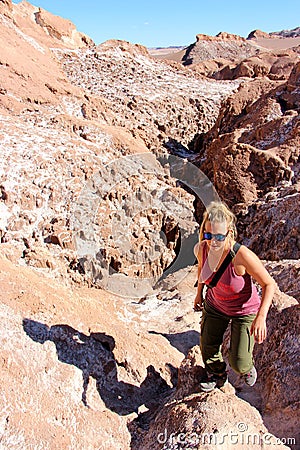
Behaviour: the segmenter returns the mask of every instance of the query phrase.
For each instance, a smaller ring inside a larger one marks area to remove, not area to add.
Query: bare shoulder
[[[241,245],[235,257],[236,264],[246,266],[247,268],[247,265],[253,263],[255,264],[260,263],[260,259],[258,257],[254,252],[244,245]]]
[[[236,256],[235,267],[237,267],[237,272],[243,272],[243,269],[262,285],[261,283],[266,284],[267,280],[270,279],[270,275],[268,273],[259,257],[250,249],[242,244]]]
[[[235,267],[237,267],[237,272],[242,275],[243,269],[249,274],[262,286],[273,283],[273,279],[272,278],[266,269],[263,263],[257,255],[251,250],[247,246],[242,245],[236,255],[235,260]]]
[[[197,259],[199,259],[199,255],[201,250],[202,250],[204,243],[205,242],[200,242],[200,243],[198,242],[194,247],[194,254]]]

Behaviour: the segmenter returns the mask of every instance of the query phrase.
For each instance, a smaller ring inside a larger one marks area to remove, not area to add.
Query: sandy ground
[[[274,38],[270,39],[266,38],[261,39],[253,40],[253,42],[262,47],[272,50],[282,50],[291,48],[300,45],[300,37],[296,37],[298,38]]]
[[[170,48],[149,49],[148,48],[149,53],[153,58],[161,60],[170,60],[175,61],[181,63],[182,59],[186,52],[187,47],[181,48],[183,47],[177,47],[179,48],[174,48],[170,49]]]

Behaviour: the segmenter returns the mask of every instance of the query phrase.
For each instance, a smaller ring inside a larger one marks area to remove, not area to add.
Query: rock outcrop
[[[258,39],[267,38],[271,38],[271,36],[270,34],[260,30],[256,29],[256,30],[251,31],[247,37],[247,39]]]
[[[197,34],[196,36],[196,40],[197,42],[206,41],[214,42],[231,41],[236,41],[245,42],[245,38],[241,37],[241,36],[225,32],[220,32],[215,36],[211,36],[203,34]]]
[[[274,88],[274,84],[266,81],[242,84],[237,93],[227,100],[213,129],[195,143],[200,152],[200,168],[211,178],[219,191],[224,193],[224,199],[238,211],[241,203],[249,206],[249,216],[240,215],[241,231],[241,237],[264,259],[284,259],[283,253],[287,252],[289,258],[295,259],[299,258],[299,245],[297,238],[299,227],[299,220],[296,213],[299,193],[299,106],[298,102],[299,62],[294,67],[287,82]],[[268,221],[270,232],[264,227],[263,237],[254,224],[259,222],[260,226]],[[249,217],[244,222],[242,217]],[[295,245],[290,245],[291,240]]]
[[[13,6],[11,17],[1,13],[0,20],[0,43],[1,79],[1,110],[12,110],[18,112],[25,109],[34,110],[41,104],[54,104],[58,102],[59,94],[67,95],[80,95],[67,79],[50,49],[63,42],[51,37],[34,21],[34,15],[38,9],[26,2],[22,2]]]
[[[294,65],[299,59],[299,53],[297,47],[300,43],[296,40],[285,48],[283,44],[279,45],[277,50],[275,43],[279,39],[275,36],[258,30],[253,30],[246,39],[239,36],[223,32],[214,37],[201,34],[196,35],[196,42],[187,48],[185,53],[181,60],[182,64],[199,74],[220,80],[231,80],[239,78],[250,78],[267,77],[273,80],[286,80],[289,76]],[[274,48],[264,47],[264,42],[274,41]]]
[[[291,436],[295,431],[295,426],[297,411],[299,404],[297,389],[297,382],[299,367],[297,356],[299,352],[299,344],[297,336],[300,322],[299,311],[299,304],[291,298],[286,300],[285,305],[278,304],[270,309],[268,323],[268,327],[269,339],[256,349],[255,355],[261,375],[260,380],[260,387],[264,386],[262,393],[262,400],[261,409],[266,425],[269,429],[276,429],[276,434],[280,436]],[[299,442],[299,432],[296,432],[295,437],[296,442]]]
[[[264,259],[272,261],[278,261],[288,258],[292,260],[299,260],[300,250],[299,230],[300,224],[299,219],[298,208],[300,196],[299,187],[291,187],[269,194],[266,199],[255,202],[250,206],[245,216],[240,217],[240,223],[243,223],[240,231],[240,235],[251,248]],[[264,232],[260,232],[263,228]]]
[[[297,53],[292,50],[285,50],[285,51],[268,53],[262,52],[249,58],[246,58],[237,64],[225,65],[221,70],[215,71],[212,75],[213,78],[222,80],[223,79],[235,79],[243,77],[252,78],[267,77],[273,80],[284,80],[288,78],[293,68],[298,57]],[[199,72],[199,66],[195,69]]]
[[[94,44],[91,38],[84,34],[77,31],[77,30],[73,23],[67,20],[49,13],[45,9],[39,8],[37,12],[34,13],[36,23],[42,27],[46,34],[53,38],[62,42],[65,46],[70,47],[81,48],[79,47],[93,46]]]
[[[234,61],[239,61],[256,53],[257,47],[246,41],[247,40],[239,36],[223,32],[214,37],[198,34],[196,37],[196,42],[188,47],[185,54],[182,59],[183,64],[188,66],[190,65],[197,66],[197,64],[205,60],[216,60],[221,59],[233,62]]]

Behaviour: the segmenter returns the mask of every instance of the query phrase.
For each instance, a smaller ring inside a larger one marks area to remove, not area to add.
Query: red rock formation
[[[149,56],[149,52],[147,48],[145,46],[138,44],[132,44],[129,42],[122,40],[116,40],[112,39],[104,42],[99,45],[98,48],[101,51],[111,51],[114,49],[118,49],[122,51],[123,52],[129,53],[134,56],[139,55]]]
[[[247,38],[248,39],[257,39],[268,38],[272,38],[272,36],[268,33],[264,32],[260,30],[254,30],[250,32]]]
[[[183,64],[188,66],[192,65],[194,66],[203,61],[210,60],[224,59],[230,62],[239,61],[256,53],[257,47],[242,37],[225,33],[221,33],[214,37],[200,34],[196,35],[196,42],[188,47],[182,59]]]
[[[234,35],[223,32],[214,37],[201,34],[196,35],[196,43],[188,47],[182,59],[182,63],[198,73],[220,80],[233,79],[246,77],[250,78],[263,77],[268,77],[273,80],[282,79],[287,79],[294,65],[298,61],[297,41],[294,41],[294,46],[289,42],[285,48],[283,43],[277,49],[274,42],[274,49],[269,49],[267,45],[264,47],[264,41],[277,41],[274,36],[256,30],[249,34],[247,39]]]
[[[41,8],[39,8],[37,12],[34,13],[36,23],[41,26],[48,35],[54,38],[63,42],[66,46],[85,47],[88,45],[90,46],[94,45],[93,41],[86,35],[77,31],[73,23],[68,20],[59,17],[52,14]]]
[[[299,110],[300,106],[300,94],[299,90],[300,82],[300,61],[293,67],[293,70],[292,70],[284,91],[281,93],[280,97],[284,104],[284,108],[287,110]]]
[[[232,34],[225,32],[220,32],[215,36],[211,36],[203,34],[197,34],[196,37],[197,42],[205,40],[206,41],[213,41],[213,42],[230,40],[231,41],[245,41],[245,38],[242,37],[238,35]]]
[[[214,127],[200,142],[200,157],[203,161],[200,167],[214,182],[222,198],[234,207],[236,211],[242,210],[240,203],[246,204],[246,214],[240,214],[241,235],[254,251],[266,259],[299,258],[300,247],[297,239],[298,219],[296,214],[299,189],[298,161],[299,155],[299,97],[297,85],[299,81],[299,62],[294,67],[287,82],[273,90],[270,82],[254,82],[243,85],[236,94],[227,100]],[[263,235],[259,230],[261,226],[264,230]]]

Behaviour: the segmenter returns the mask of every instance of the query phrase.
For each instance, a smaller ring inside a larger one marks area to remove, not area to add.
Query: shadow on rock
[[[161,333],[154,331],[149,331],[150,334],[157,334],[161,335],[167,339],[170,343],[175,348],[186,356],[187,356],[191,348],[199,344],[199,332],[192,330],[187,331],[179,333]]]
[[[147,369],[147,376],[139,386],[118,380],[118,363],[115,358],[113,352],[115,345],[115,341],[113,337],[102,333],[92,333],[88,336],[69,326],[64,324],[54,325],[50,327],[45,324],[29,319],[23,319],[23,327],[25,332],[33,341],[43,344],[47,341],[51,341],[55,344],[58,360],[64,363],[75,366],[82,371],[83,383],[82,401],[87,407],[87,389],[90,376],[96,380],[96,386],[99,393],[107,408],[121,415],[125,415],[138,411],[139,406],[144,405],[148,408],[153,408],[158,401],[159,397],[167,393],[171,388],[151,364]]]

